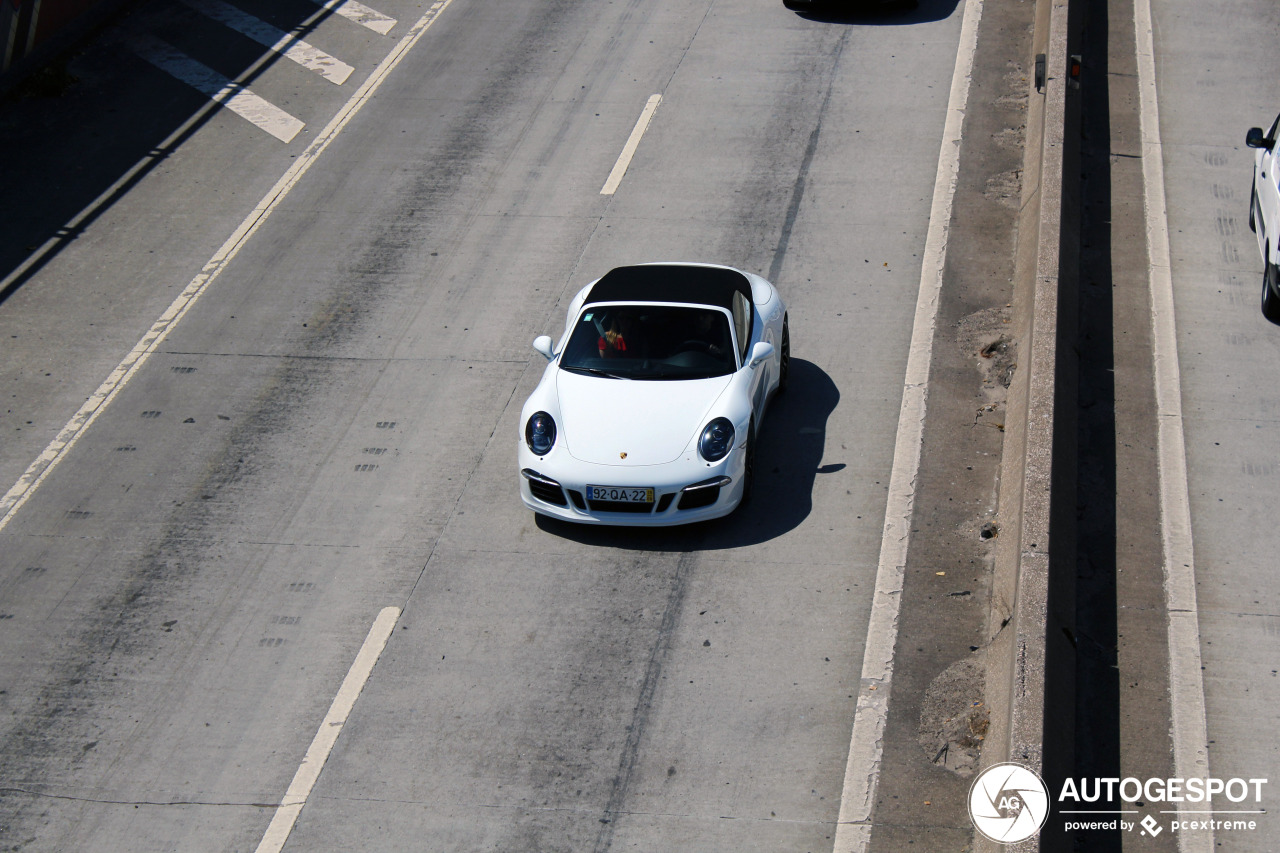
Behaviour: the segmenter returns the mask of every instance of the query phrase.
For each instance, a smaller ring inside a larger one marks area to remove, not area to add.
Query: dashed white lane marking
[[[925,416],[932,347],[945,262],[949,226],[959,166],[959,151],[982,4],[981,0],[966,0],[938,163],[899,417],[873,602],[865,643],[860,684],[834,843],[834,853],[859,853],[868,849],[891,689],[899,611]]]
[[[1145,216],[1149,257],[1154,372],[1157,411],[1161,525],[1166,602],[1174,776],[1178,778],[1209,778],[1207,731],[1194,561],[1176,324],[1155,66],[1153,27],[1150,0],[1134,0],[1135,48],[1139,81]],[[1192,821],[1188,830],[1177,833],[1180,853],[1210,853],[1214,848],[1214,832],[1201,821]]]
[[[131,41],[134,50],[144,59],[218,102],[283,142],[290,142],[306,124],[257,95],[250,90],[211,69],[156,38],[143,34],[134,37]]]
[[[148,331],[59,432],[0,501],[0,530],[4,529],[73,448],[80,438],[107,408],[232,260],[345,127],[359,112],[394,69],[450,4],[453,0],[436,0],[375,69],[312,143],[296,158],[290,167]]]
[[[352,66],[309,44],[296,36],[279,29],[221,0],[183,0],[184,4],[200,13],[229,27],[338,85],[344,83],[353,70]]]
[[[386,607],[378,615],[292,780],[264,835],[256,849],[257,853],[279,853],[284,846],[350,714],[393,630],[400,613],[398,607]]]
[[[385,36],[395,25],[398,21],[354,0],[313,0],[319,5]]]
[[[662,99],[661,94],[653,94],[648,100],[612,170],[600,192],[604,195],[611,195],[616,191],[655,112]]]

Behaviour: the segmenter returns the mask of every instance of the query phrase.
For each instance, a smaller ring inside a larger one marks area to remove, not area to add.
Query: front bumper
[[[632,466],[583,463],[562,451],[545,458],[534,457],[522,440],[518,446],[521,497],[527,507],[537,513],[571,522],[603,525],[653,527],[680,525],[722,517],[732,512],[741,502],[746,451],[744,445],[736,446],[724,460],[710,465],[695,455],[660,465]],[[592,502],[586,499],[588,485],[654,489],[654,503],[641,508],[633,505]]]

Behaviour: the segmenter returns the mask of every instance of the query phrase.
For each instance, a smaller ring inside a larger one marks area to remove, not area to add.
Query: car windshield
[[[736,367],[728,315],[720,309],[694,306],[638,305],[588,305],[580,315],[560,361],[561,369],[620,379],[665,380],[701,379],[732,374]]]

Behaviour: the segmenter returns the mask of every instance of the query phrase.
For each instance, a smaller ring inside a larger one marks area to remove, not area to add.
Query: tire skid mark
[[[657,686],[661,680],[664,666],[669,656],[673,634],[680,623],[690,575],[698,562],[697,551],[684,551],[680,556],[672,582],[659,631],[648,661],[638,697],[627,732],[617,773],[612,783],[609,798],[600,820],[601,828],[592,849],[594,853],[604,853],[611,848],[617,816],[622,814],[629,788],[638,760],[641,744],[653,705]]]

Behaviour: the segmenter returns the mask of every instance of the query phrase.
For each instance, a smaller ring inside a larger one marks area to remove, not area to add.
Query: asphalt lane
[[[1280,24],[1280,12],[1271,3],[1239,2],[1213,12],[1192,3],[1158,0],[1152,3],[1168,214],[1186,438],[1210,773],[1217,778],[1271,778],[1262,803],[1221,804],[1221,809],[1270,808],[1280,760],[1277,709],[1280,705],[1280,677],[1277,673],[1277,630],[1280,601],[1273,582],[1274,556],[1280,543],[1272,517],[1280,499],[1276,462],[1277,402],[1269,372],[1280,352],[1280,331],[1260,315],[1261,259],[1247,221],[1253,152],[1242,144],[1249,126],[1269,126],[1280,106],[1266,87],[1254,84],[1278,69],[1270,33]],[[1218,831],[1215,850],[1271,851],[1280,845],[1280,824],[1270,814],[1257,816],[1257,831]]]
[[[922,3],[918,12],[832,20],[797,15],[772,2],[532,3],[501,7],[455,0],[3,532],[0,561],[5,844],[32,849],[253,849],[376,614],[391,604],[404,613],[295,828],[289,849],[610,849],[819,849],[830,847],[842,786],[937,153],[960,19],[952,2]],[[613,265],[653,259],[719,260],[774,276],[791,309],[794,385],[764,428],[756,503],[725,523],[658,534],[582,530],[535,519],[516,500],[512,451],[520,406],[542,363],[528,342],[558,329],[569,296]],[[343,91],[278,61],[253,73],[256,92],[307,120],[300,137],[286,144],[225,110],[184,126],[201,102],[120,47],[135,30],[171,35],[185,10],[150,5],[122,19],[104,43],[71,64],[79,79],[62,102],[152,117],[85,189],[52,193],[0,302],[7,392],[0,469],[12,483],[343,103]],[[331,16],[307,35],[367,76],[400,34],[366,34]],[[644,104],[655,92],[664,98],[616,195],[598,192]],[[111,193],[88,225],[20,272],[58,224],[103,192]],[[110,185],[163,137],[180,136],[118,193]],[[61,138],[21,137],[53,176]],[[408,25],[421,11],[408,5],[386,11]],[[14,119],[58,107],[23,101]]]

